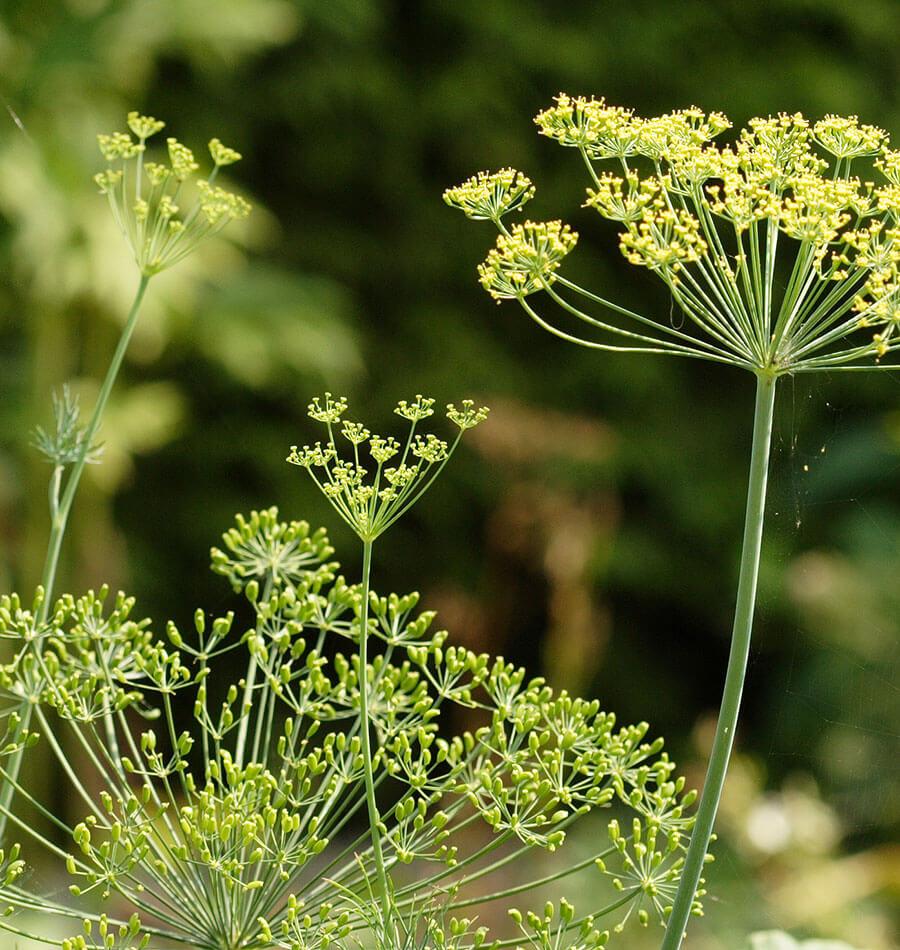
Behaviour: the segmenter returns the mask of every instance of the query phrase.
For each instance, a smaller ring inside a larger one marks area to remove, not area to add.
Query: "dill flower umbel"
[[[496,299],[515,299],[540,326],[562,339],[593,349],[687,356],[750,370],[757,380],[746,512],[732,639],[719,716],[695,823],[683,865],[654,887],[654,910],[667,920],[662,950],[678,950],[703,887],[702,873],[734,741],[751,642],[763,531],[776,385],[781,376],[804,371],[900,369],[890,358],[900,347],[900,152],[889,149],[887,132],[851,116],[828,115],[812,124],[799,113],[754,118],[722,145],[716,140],[732,127],[726,116],[692,107],[648,119],[599,99],[561,95],[534,119],[541,135],[579,152],[590,179],[585,207],[620,225],[619,247],[627,262],[647,269],[663,282],[687,320],[675,321],[640,314],[562,276],[559,264],[575,245],[575,234],[559,221],[505,226],[503,202],[495,202],[488,213],[473,215],[459,196],[492,179],[487,172],[444,194],[446,202],[473,217],[491,219],[501,234],[478,271],[481,284]],[[628,866],[635,882],[645,880],[646,863],[639,859]],[[592,329],[586,337],[559,321],[581,321]],[[538,295],[556,305],[555,318],[546,313]],[[536,916],[528,923],[537,935],[542,925]],[[506,168],[503,181],[516,180]]]
[[[412,401],[400,400],[394,412],[410,423],[404,445],[394,438],[377,435],[361,424],[342,419],[348,407],[347,400],[327,394],[313,399],[308,408],[310,418],[327,426],[327,441],[301,447],[293,446],[286,461],[306,469],[341,517],[364,542],[372,542],[405,513],[428,489],[451,456],[465,431],[486,420],[489,410],[464,399],[459,407],[448,403],[446,416],[459,430],[450,444],[433,434],[417,432],[418,424],[434,414],[434,399],[419,395]],[[349,458],[342,457],[338,435],[349,444]],[[373,470],[360,453],[367,442]]]
[[[772,375],[828,369],[863,369],[878,366],[900,345],[900,244],[896,239],[900,216],[900,152],[889,150],[887,133],[854,117],[829,116],[812,123],[798,113],[754,118],[724,145],[715,141],[732,126],[726,116],[692,107],[648,119],[601,99],[561,95],[534,119],[541,135],[580,152],[590,179],[585,206],[622,226],[618,243],[627,262],[649,269],[668,286],[675,303],[691,321],[684,327],[631,311],[561,276],[558,266],[575,245],[576,233],[560,222],[527,222],[507,228],[502,218],[535,194],[529,179],[512,169],[482,173],[444,194],[445,201],[473,218],[492,220],[501,232],[496,245],[479,269],[480,282],[495,299],[516,299],[537,322],[563,338],[594,348],[676,354],[729,364]],[[561,308],[563,319],[579,318],[593,328],[594,335],[582,338],[543,312],[531,297],[542,290]]]
[[[192,252],[201,240],[219,231],[230,221],[246,217],[251,209],[249,203],[241,197],[213,184],[220,168],[238,161],[241,155],[214,137],[208,144],[214,167],[209,176],[190,184],[200,167],[191,149],[171,137],[166,140],[167,162],[145,162],[147,140],[162,130],[164,122],[131,111],[126,119],[130,131],[98,135],[98,145],[110,167],[94,176],[100,192],[107,196],[117,224],[131,246],[141,274],[149,277],[175,264]]]

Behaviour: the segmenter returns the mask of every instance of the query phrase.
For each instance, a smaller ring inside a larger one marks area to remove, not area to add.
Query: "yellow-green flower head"
[[[882,220],[875,219],[865,226],[842,233],[841,239],[846,249],[835,254],[840,262],[857,270],[867,270],[879,277],[891,277],[895,275],[900,264],[900,228],[887,228]],[[845,270],[839,279],[846,279],[850,274]]]
[[[398,415],[412,422],[418,422],[433,415],[434,398],[430,397],[425,397],[418,393],[413,401],[401,400],[398,403],[394,411]]]
[[[801,114],[779,113],[776,117],[752,118],[747,128],[742,131],[734,152],[737,166],[747,179],[777,190],[793,178],[809,174],[820,174],[828,164],[813,152],[809,123]]]
[[[542,134],[557,141],[561,145],[582,149],[592,158],[598,159],[615,157],[624,158],[634,153],[638,146],[641,134],[641,121],[634,118],[633,110],[607,105],[604,99],[577,97],[573,98],[561,92],[556,98],[554,106],[538,114],[534,120]]]
[[[308,414],[313,420],[330,424],[334,424],[338,422],[348,407],[348,403],[345,397],[333,398],[331,392],[326,392],[320,402],[320,397],[314,397],[308,406]]]
[[[153,117],[140,115],[137,111],[128,112],[127,123],[129,127],[134,134],[142,143],[148,138],[160,131],[164,127],[165,123],[156,119]]]
[[[553,282],[554,274],[563,259],[577,243],[578,236],[568,225],[557,220],[546,222],[527,221],[513,226],[510,232],[499,236],[495,247],[478,269],[481,285],[496,299],[514,299],[540,291]]]
[[[677,110],[658,117],[639,120],[640,134],[634,152],[657,161],[664,158],[670,160],[685,152],[696,153],[702,151],[702,147],[731,127],[731,122],[723,113],[713,112],[708,114],[695,107],[683,110]]]
[[[884,148],[880,157],[875,160],[874,164],[890,182],[896,185],[900,185],[900,150],[893,150]]]
[[[828,115],[816,123],[795,112],[753,118],[724,145],[715,140],[731,126],[726,116],[693,107],[646,119],[602,99],[561,95],[534,119],[541,134],[568,148],[578,148],[591,180],[584,205],[621,224],[620,247],[628,262],[648,269],[661,278],[690,322],[684,328],[633,312],[557,274],[562,259],[575,243],[576,235],[559,222],[527,223],[507,229],[490,207],[469,216],[494,219],[501,234],[478,271],[481,284],[497,299],[518,299],[533,319],[560,337],[595,348],[685,355],[775,373],[836,368],[867,369],[864,359],[900,351],[900,334],[895,329],[899,261],[897,232],[900,228],[900,151],[889,150],[887,133],[854,117]],[[541,291],[565,313],[591,326],[591,339],[583,339],[549,321],[527,297]],[[867,159],[888,181],[876,187],[859,164]],[[867,325],[879,330],[874,338],[856,332]],[[450,204],[472,211],[456,193]],[[476,176],[467,183],[470,191],[487,180]]]
[[[739,232],[745,231],[758,222],[777,215],[780,208],[779,197],[757,179],[749,178],[738,172],[727,172],[721,176],[722,184],[706,185],[706,191],[710,209],[713,213],[730,221]]]
[[[98,135],[98,144],[103,157],[110,162],[119,159],[129,159],[137,155],[144,147],[139,143],[135,143],[127,133],[115,132],[116,133]]]
[[[321,442],[317,442],[312,446],[305,446],[301,449],[296,446],[292,446],[288,461],[303,468],[324,467],[335,457],[335,451],[330,447],[323,447]]]
[[[447,405],[447,418],[463,431],[475,427],[487,419],[490,410],[486,407],[477,407],[472,399],[462,400],[460,408],[451,403]]]
[[[440,439],[433,434],[429,433],[425,437],[421,436],[417,436],[411,448],[411,453],[416,457],[432,463],[444,461],[448,456],[448,445],[446,441]]]
[[[822,248],[836,241],[841,230],[852,218],[847,209],[860,205],[860,184],[857,179],[829,181],[818,176],[806,175],[792,182],[792,191],[784,198],[780,214],[779,225],[784,232],[797,240]]]
[[[497,172],[482,171],[471,177],[461,184],[445,191],[443,195],[444,201],[450,206],[463,211],[470,219],[497,221],[506,214],[514,210],[518,210],[534,196],[535,190],[530,179],[517,170],[510,168],[504,168]]]
[[[587,188],[588,199],[583,206],[593,208],[608,219],[623,222],[632,222],[641,218],[647,207],[655,202],[661,193],[661,184],[656,178],[640,179],[635,171],[629,171],[624,179],[611,173],[600,174],[597,189]]]
[[[840,159],[845,159],[876,155],[887,145],[889,135],[883,130],[871,125],[861,124],[857,116],[843,117],[829,114],[815,124],[813,133],[816,140],[825,150]]]
[[[887,216],[895,221],[900,220],[900,185],[890,184],[876,190],[873,194],[875,204],[879,212],[884,212]]]
[[[173,174],[182,182],[200,168],[194,157],[193,151],[171,136],[167,141],[168,152]]]
[[[372,433],[360,423],[345,421],[342,430],[342,435],[355,446],[361,445],[367,441]]]
[[[876,355],[879,359],[888,353],[893,345],[897,345],[900,334],[900,281],[896,277],[891,281],[871,280],[854,303],[854,308],[859,312],[859,326],[864,327],[882,327],[872,336]]]
[[[382,464],[396,455],[400,447],[398,441],[392,437],[383,438],[379,436],[370,437],[369,447],[369,451],[376,463]]]
[[[196,184],[200,195],[200,206],[203,213],[209,223],[214,226],[229,220],[236,220],[245,218],[249,215],[251,207],[246,200],[217,186],[213,186],[205,181],[201,181]]]
[[[287,461],[305,469],[342,518],[363,541],[373,541],[409,509],[430,486],[454,451],[464,431],[477,425],[487,417],[487,409],[478,407],[470,400],[463,400],[460,410],[449,404],[446,414],[459,430],[452,445],[434,434],[417,431],[419,425],[433,415],[434,398],[418,395],[411,401],[401,400],[395,411],[409,424],[408,434],[404,440],[374,434],[361,423],[341,419],[348,408],[345,399],[335,399],[328,393],[312,400],[309,407],[309,417],[327,426],[328,442],[291,448]],[[339,445],[335,438],[335,425],[342,422],[340,434],[350,445]],[[364,458],[366,450],[373,464],[370,468]],[[342,450],[352,458],[342,457]],[[396,460],[389,468],[385,464]]]
[[[146,141],[162,129],[164,122],[132,111],[127,118],[128,126],[139,141],[134,141],[128,133],[118,132],[98,136],[98,143],[105,158],[114,165],[94,177],[101,193],[107,196],[116,222],[131,246],[141,274],[150,276],[170,267],[190,254],[203,239],[221,230],[228,222],[248,216],[251,207],[244,199],[212,184],[220,166],[228,164],[239,156],[216,141],[213,171],[207,179],[200,179],[192,188],[187,181],[200,169],[191,150],[173,138],[166,139],[168,163],[145,161]]]
[[[208,145],[210,153],[216,167],[233,164],[243,157],[240,153],[233,149],[224,145],[218,138],[212,138]]]
[[[700,232],[700,221],[686,210],[664,207],[647,216],[636,224],[629,224],[628,229],[620,235],[620,249],[628,261],[633,264],[668,273],[677,273],[685,264],[699,260],[707,251],[707,244]]]
[[[671,149],[667,154],[668,171],[663,177],[666,190],[678,195],[691,195],[695,189],[702,186],[711,179],[724,177],[728,173],[729,167],[727,153],[724,154],[714,147],[686,144]]]

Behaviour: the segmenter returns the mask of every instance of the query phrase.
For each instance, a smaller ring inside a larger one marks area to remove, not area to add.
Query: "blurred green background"
[[[277,503],[285,514],[327,524],[351,577],[359,561],[353,540],[300,473],[282,462],[290,443],[308,440],[307,399],[323,389],[347,393],[360,418],[381,427],[397,399],[425,391],[444,403],[471,394],[495,409],[427,500],[381,543],[375,581],[381,589],[421,589],[456,641],[528,664],[560,687],[593,695],[626,720],[649,719],[695,785],[699,785],[724,671],[742,517],[753,393],[752,378],[706,364],[592,354],[543,335],[514,305],[494,306],[473,275],[494,235],[443,206],[441,191],[480,169],[514,164],[538,184],[532,215],[567,219],[583,236],[570,266],[609,297],[655,313],[669,305],[654,281],[627,265],[594,215],[580,209],[585,181],[573,155],[538,137],[530,119],[559,91],[600,95],[649,115],[692,104],[727,112],[735,123],[778,111],[858,113],[863,120],[900,132],[900,4],[895,0],[810,0],[605,2],[334,0],[2,0],[0,18],[0,586],[31,596],[46,545],[46,467],[28,447],[28,430],[48,418],[51,388],[70,380],[90,407],[136,283],[134,269],[90,178],[101,166],[94,134],[120,128],[130,107],[164,118],[169,131],[199,151],[213,134],[245,153],[231,177],[257,208],[235,243],[218,241],[155,281],[103,429],[105,460],[82,483],[63,564],[63,589],[109,582],[133,592],[149,616],[186,621],[196,605],[225,610],[230,594],[206,569],[207,552],[236,512]],[[828,935],[871,950],[897,947],[900,882],[900,375],[835,375],[784,381],[781,387],[758,628],[737,759],[727,790],[707,918],[692,933],[691,949],[741,948],[749,931],[783,927],[800,936]]]

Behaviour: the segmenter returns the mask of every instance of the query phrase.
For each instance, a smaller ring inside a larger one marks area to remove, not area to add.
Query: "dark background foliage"
[[[692,104],[727,112],[734,122],[779,111],[856,113],[899,133],[900,9],[894,0],[611,2],[316,0],[3,0],[0,14],[0,586],[29,592],[39,575],[46,535],[45,468],[28,449],[27,430],[47,417],[51,387],[72,379],[89,406],[115,340],[136,277],[89,179],[100,166],[93,135],[120,126],[129,107],[161,116],[173,134],[198,149],[214,134],[245,153],[232,176],[258,207],[237,248],[222,241],[155,283],[104,429],[106,457],[78,498],[62,576],[75,591],[107,579],[130,590],[153,618],[187,620],[197,604],[223,610],[229,594],[206,569],[206,552],[236,512],[277,503],[285,515],[327,524],[351,577],[359,563],[353,540],[298,471],[283,463],[288,445],[312,436],[304,405],[321,389],[347,393],[360,418],[384,428],[395,400],[423,391],[445,402],[471,394],[495,408],[427,500],[379,545],[375,582],[381,589],[421,589],[457,641],[525,663],[560,687],[596,696],[627,720],[647,718],[697,785],[724,670],[740,535],[753,395],[751,377],[697,363],[593,354],[546,336],[513,305],[494,306],[473,274],[494,235],[443,206],[441,191],[479,169],[513,164],[539,185],[532,215],[567,219],[583,236],[567,267],[607,296],[658,314],[670,306],[656,283],[620,258],[612,230],[580,207],[585,183],[577,160],[536,135],[530,118],[559,91],[600,95],[649,115]],[[832,374],[782,383],[757,636],[739,748],[725,803],[714,899],[694,947],[737,947],[749,930],[780,926],[887,949],[897,922],[900,728],[900,377]]]

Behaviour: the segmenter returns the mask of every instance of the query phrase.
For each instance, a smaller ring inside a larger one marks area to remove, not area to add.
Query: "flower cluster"
[[[287,461],[306,469],[341,517],[363,541],[372,541],[403,515],[428,489],[453,453],[464,431],[487,419],[488,409],[476,407],[472,400],[464,400],[459,408],[452,404],[447,405],[446,416],[459,430],[451,444],[435,435],[418,431],[419,423],[433,415],[434,399],[418,395],[412,402],[400,401],[394,412],[409,422],[409,431],[402,443],[392,436],[384,437],[373,433],[360,423],[343,420],[348,401],[326,393],[323,399],[316,398],[309,405],[309,417],[327,427],[327,441],[301,447],[293,446]]]
[[[591,179],[585,206],[621,225],[620,248],[628,262],[651,270],[667,285],[676,305],[691,319],[687,327],[675,326],[629,310],[557,274],[560,262],[575,244],[575,234],[560,222],[526,223],[508,229],[501,219],[507,209],[502,183],[519,181],[510,168],[495,176],[485,173],[444,194],[447,202],[474,218],[493,220],[501,232],[496,246],[478,270],[482,285],[496,299],[516,299],[540,324],[568,340],[599,348],[666,353],[695,357],[771,374],[834,368],[865,369],[877,364],[900,346],[900,246],[894,238],[900,219],[900,152],[889,150],[887,132],[851,117],[829,115],[813,124],[798,113],[754,118],[725,145],[714,141],[732,126],[724,114],[689,108],[646,119],[604,100],[561,95],[534,119],[542,135],[580,152]],[[589,324],[602,335],[584,339],[554,325],[524,298],[545,290],[567,315]],[[854,164],[868,159],[887,181],[877,185],[853,172]],[[613,170],[599,168],[602,162],[614,162]]]
[[[496,245],[478,271],[481,284],[496,299],[516,299],[543,289],[554,281],[554,274],[563,259],[577,243],[578,235],[560,221],[540,222],[527,221],[513,226],[510,232],[501,234]]]
[[[116,222],[130,244],[141,274],[150,276],[170,267],[191,253],[201,240],[219,231],[230,221],[243,218],[249,214],[250,206],[244,199],[214,184],[218,170],[239,160],[241,155],[215,138],[208,144],[214,167],[210,176],[195,182],[192,195],[188,189],[199,167],[191,149],[171,137],[166,140],[168,162],[162,163],[145,161],[147,141],[165,126],[161,121],[131,111],[126,119],[130,132],[118,132],[97,136],[100,150],[110,167],[94,177],[101,193],[107,196]]]
[[[470,219],[496,221],[511,211],[519,209],[533,197],[535,189],[530,180],[523,174],[511,168],[505,168],[493,173],[485,171],[473,176],[460,185],[446,190],[443,196],[446,203],[463,211]]]
[[[2,688],[8,694],[33,694],[36,720],[86,816],[72,827],[55,822],[69,837],[70,917],[97,914],[97,901],[114,901],[125,922],[89,915],[81,935],[63,944],[71,950],[139,950],[151,940],[200,946],[274,946],[290,950],[350,950],[363,930],[373,935],[378,950],[483,950],[504,945],[583,949],[604,946],[628,920],[664,919],[682,863],[692,798],[646,724],[621,725],[597,703],[556,692],[512,663],[452,645],[414,594],[383,596],[340,577],[326,533],[303,522],[284,522],[272,508],[239,518],[212,553],[212,568],[241,593],[252,617],[243,637],[234,633],[233,613],[214,618],[198,609],[190,631],[169,623],[165,639],[156,638],[146,621],[132,621],[132,599],[102,594],[59,598],[43,624],[13,595],[0,601],[0,636],[33,662],[13,662],[4,669]],[[514,938],[494,937],[477,920],[478,906],[547,888],[560,877],[560,859],[569,863],[564,876],[584,874],[596,909],[580,914],[564,899],[539,909],[511,911]],[[60,685],[94,676],[96,693],[111,699],[124,682],[143,698],[136,708],[151,725],[136,735],[135,722],[118,703],[100,701],[89,714],[64,716],[59,734]],[[14,848],[0,856],[0,899],[12,908],[0,925],[16,931],[16,912],[43,908],[43,899],[18,884],[31,856]],[[346,829],[365,810],[363,728],[377,736],[373,761],[377,784],[395,791],[378,824],[347,844]],[[588,856],[566,857],[569,829],[591,814],[606,827]],[[375,830],[392,886],[390,925],[371,896],[377,871]],[[331,426],[342,425],[343,401],[326,396],[311,408]],[[420,396],[397,407],[411,424],[430,417],[431,402]],[[477,424],[485,413],[467,403],[448,412],[461,429]],[[478,715],[483,725],[454,736],[449,710]],[[58,857],[59,845],[35,828],[28,837]],[[230,681],[236,650],[249,662],[247,676]],[[376,653],[363,664],[356,649],[368,641]],[[526,875],[510,892],[509,866]],[[483,822],[490,838],[470,834],[473,821]],[[67,758],[74,747],[84,762],[76,772]],[[62,910],[56,898],[45,905],[48,917]],[[552,850],[555,863],[543,869],[539,857]],[[28,797],[40,802],[45,790],[28,788]],[[366,696],[369,722],[360,711]]]

